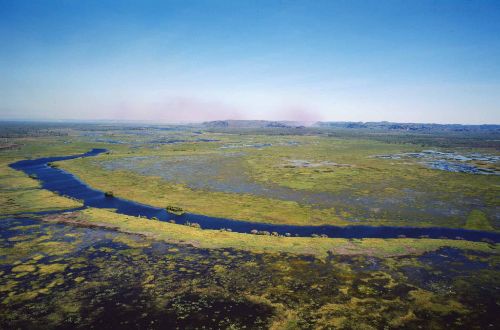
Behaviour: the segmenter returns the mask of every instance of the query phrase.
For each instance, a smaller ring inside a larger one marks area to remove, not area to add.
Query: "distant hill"
[[[500,125],[491,125],[487,124],[483,125],[440,124],[426,123],[400,123],[383,121],[381,122],[324,122],[308,123],[292,121],[278,121],[256,120],[220,120],[216,121],[211,121],[202,123],[203,126],[209,128],[231,129],[238,128],[251,128],[255,129],[270,128],[295,128],[314,127],[321,128],[344,129],[378,130],[383,131],[402,131],[425,132],[493,132],[500,133]]]
[[[292,128],[299,127],[303,126],[303,123],[290,121],[277,121],[255,120],[220,120],[216,121],[211,121],[202,123],[202,125],[208,128]]]
[[[431,132],[435,131],[466,132],[477,132],[481,131],[500,132],[500,125],[491,125],[487,124],[483,125],[472,125],[450,124],[417,123],[399,123],[382,121],[384,122],[318,122],[314,124],[315,127],[330,128],[355,129],[388,130],[411,131]]]

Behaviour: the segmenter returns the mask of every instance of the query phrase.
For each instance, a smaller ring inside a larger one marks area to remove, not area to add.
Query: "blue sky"
[[[144,120],[162,122],[199,121],[218,119],[278,119],[301,120],[432,122],[451,123],[500,123],[500,1],[332,1],[69,1],[0,1],[0,116],[5,119],[99,119]]]

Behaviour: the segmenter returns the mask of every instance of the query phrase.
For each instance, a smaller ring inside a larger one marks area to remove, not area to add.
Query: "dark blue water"
[[[177,215],[170,213],[163,209],[115,197],[106,197],[102,191],[93,189],[71,174],[61,169],[48,166],[47,163],[52,162],[77,158],[95,156],[106,151],[105,149],[94,149],[84,154],[61,157],[51,157],[20,161],[9,165],[14,169],[22,171],[29,175],[35,174],[41,182],[43,188],[64,195],[83,200],[85,206],[100,208],[113,208],[118,213],[134,216],[145,216],[149,218],[155,217],[162,221],[175,220],[176,223],[194,222],[200,224],[203,229],[217,229],[228,228],[235,232],[248,233],[252,230],[275,232],[282,234],[289,233],[294,236],[310,236],[314,234],[324,234],[330,237],[353,238],[395,238],[403,236],[410,238],[418,238],[424,236],[431,238],[438,238],[461,239],[476,241],[487,239],[496,243],[500,242],[500,233],[460,229],[432,227],[428,228],[383,226],[364,226],[360,225],[340,227],[334,226],[308,226],[278,225],[211,217],[187,213],[182,215]]]

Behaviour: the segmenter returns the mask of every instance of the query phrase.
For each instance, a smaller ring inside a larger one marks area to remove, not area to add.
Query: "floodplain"
[[[330,128],[217,128],[210,125],[156,126],[89,124],[2,124],[0,160],[0,228],[0,328],[28,328],[44,326],[51,328],[159,328],[346,329],[417,328],[488,329],[498,324],[498,304],[500,276],[498,242],[487,240],[472,242],[456,236],[438,239],[401,237],[395,238],[290,237],[280,234],[237,233],[225,228],[207,230],[192,223],[174,223],[146,217],[125,215],[113,210],[85,206],[85,202],[45,189],[40,181],[8,166],[20,160],[81,154],[97,147],[108,151],[98,155],[55,162],[49,165],[72,174],[90,187],[108,194],[107,198],[121,198],[152,206],[182,211],[188,220],[191,214],[270,224],[294,225],[447,227],[497,233],[500,227],[498,131],[455,135],[449,132],[411,133],[404,131],[345,130]]]

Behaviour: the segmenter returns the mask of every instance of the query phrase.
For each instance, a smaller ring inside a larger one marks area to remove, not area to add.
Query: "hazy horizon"
[[[248,121],[250,122],[257,121],[291,123],[308,127],[309,126],[313,126],[318,123],[382,123],[409,124],[436,125],[452,125],[475,126],[480,126],[484,125],[493,126],[500,126],[500,123],[489,123],[467,124],[452,122],[399,122],[382,120],[380,121],[351,121],[333,120],[311,121],[282,120],[278,119],[274,120],[258,119],[222,119],[222,118],[205,121],[169,121],[147,120],[94,119],[32,119],[9,118],[5,119],[0,119],[0,122],[15,122],[38,123],[52,123],[69,124],[73,123],[80,124],[111,124],[136,125],[140,124],[149,125],[200,125],[204,123],[219,121]]]
[[[164,123],[191,123],[215,120],[340,121],[370,122],[375,121],[451,124],[500,124],[500,1],[245,1],[77,1],[25,2],[0,0],[0,115],[2,120],[87,121],[142,121]]]

